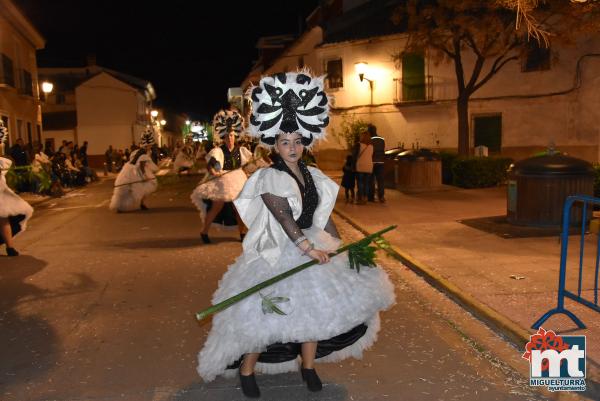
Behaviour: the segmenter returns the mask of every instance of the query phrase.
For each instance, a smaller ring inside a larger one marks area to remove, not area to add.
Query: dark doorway
[[[500,153],[501,149],[502,125],[502,119],[501,115],[496,115],[492,116],[478,116],[473,118],[474,130],[474,146],[476,147],[482,145],[487,147],[489,152]]]

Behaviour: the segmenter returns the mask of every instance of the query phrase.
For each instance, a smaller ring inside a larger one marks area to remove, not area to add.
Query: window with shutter
[[[343,88],[343,68],[342,59],[338,59],[334,60],[329,60],[326,65],[327,81],[328,88],[332,89],[339,88]]]
[[[0,83],[6,84],[10,86],[15,87],[14,72],[13,60],[4,54],[0,54],[1,61],[0,68],[1,68],[0,75]]]
[[[25,95],[32,96],[33,96],[33,87],[32,76],[30,72],[26,70],[21,70],[21,83],[22,85],[20,89],[20,93]]]
[[[537,40],[532,40],[528,42],[524,60],[522,64],[522,72],[540,71],[549,70],[551,67],[551,51],[549,47],[540,46]]]

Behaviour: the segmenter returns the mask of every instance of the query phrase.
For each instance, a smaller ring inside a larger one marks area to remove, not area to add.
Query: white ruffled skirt
[[[15,236],[26,230],[28,220],[30,219],[33,213],[33,208],[25,201],[10,189],[6,183],[4,177],[0,177],[0,218],[8,218],[12,229],[12,235]],[[0,235],[0,244],[4,243],[4,241]]]
[[[200,213],[201,220],[204,221],[207,210],[207,206],[203,199],[215,200],[219,201],[230,202],[237,198],[247,180],[245,172],[241,169],[235,169],[221,176],[199,184],[192,193],[190,197],[192,203],[196,206]]]
[[[158,185],[154,175],[149,172],[145,175],[141,172],[139,168],[130,163],[126,163],[115,181],[115,186],[109,208],[114,211],[131,211],[139,209],[142,201],[146,196],[156,191]]]
[[[194,160],[182,152],[179,152],[176,157],[173,166],[175,172],[177,172],[182,168],[190,168],[194,165]]]
[[[364,335],[351,345],[317,360],[317,362],[334,362],[350,357],[361,358],[363,350],[371,346],[376,340],[380,324],[379,311],[388,309],[395,301],[394,288],[387,275],[381,268],[363,267],[359,273],[349,268],[347,253],[334,257],[327,265],[316,265],[262,290],[260,294],[290,298],[288,302],[277,304],[287,315],[271,313],[264,314],[261,307],[261,298],[258,292],[213,316],[212,328],[198,357],[198,372],[205,381],[212,381],[217,375],[234,376],[237,372],[227,368],[247,353],[264,351],[270,344],[294,342],[298,343],[330,339],[365,323],[368,327]],[[310,260],[308,256],[304,256],[290,240],[278,263],[271,267],[262,257],[248,262],[244,253],[230,266],[219,283],[219,287],[213,296],[213,305],[272,277]],[[313,227],[303,232],[318,248],[331,251],[338,248],[340,242],[321,229]],[[257,363],[255,371],[272,374],[298,370],[298,359],[279,363]]]

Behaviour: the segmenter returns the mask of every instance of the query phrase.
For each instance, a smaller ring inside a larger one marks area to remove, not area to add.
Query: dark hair
[[[376,126],[372,124],[368,124],[367,126],[367,130],[369,133],[371,137],[376,136],[377,136],[377,130]]]
[[[263,133],[260,140],[264,143],[271,146],[275,145],[276,142],[279,137],[279,133],[274,137],[266,137]],[[309,138],[307,138],[301,135],[301,142],[303,146],[309,146],[313,141],[313,135],[311,134]]]

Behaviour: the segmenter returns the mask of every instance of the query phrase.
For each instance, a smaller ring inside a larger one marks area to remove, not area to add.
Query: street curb
[[[525,344],[530,341],[530,337],[533,333],[529,332],[516,323],[469,295],[434,271],[428,266],[418,261],[406,253],[390,243],[390,248],[386,249],[389,255],[397,259],[414,272],[425,279],[432,286],[442,292],[470,312],[477,318],[487,324],[505,337],[518,349],[524,349]],[[590,363],[587,363],[587,378],[590,379],[585,394],[596,396],[600,394],[597,384],[592,382],[592,380],[596,381],[600,376],[600,370]],[[356,229],[366,236],[371,234],[344,212],[340,211],[337,207],[334,207],[334,212]]]
[[[529,341],[531,334],[520,326],[500,314],[493,309],[483,304],[441,276],[426,265],[416,260],[405,252],[391,244],[390,254],[412,270],[421,276],[430,284],[437,289],[445,293],[458,303],[467,308],[478,317],[498,329],[516,345],[520,348]],[[345,213],[334,207],[334,212],[344,219],[355,228],[366,235],[371,235],[369,233]]]

